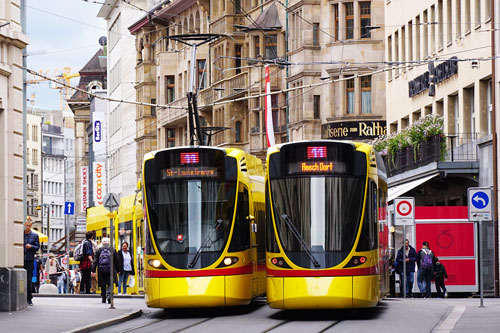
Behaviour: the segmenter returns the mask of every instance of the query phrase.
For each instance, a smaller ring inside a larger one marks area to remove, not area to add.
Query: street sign
[[[492,206],[491,202],[492,194],[491,188],[483,187],[472,187],[468,189],[467,193],[468,199],[468,216],[470,221],[492,221]]]
[[[395,211],[394,209],[395,216],[395,225],[414,225],[414,218],[415,214],[414,203],[414,197],[400,197],[395,199],[394,198]]]
[[[119,206],[120,202],[120,200],[117,195],[113,193],[110,193],[106,195],[104,199],[104,207],[108,209],[111,212],[115,211]]]
[[[65,202],[65,209],[64,214],[67,215],[74,215],[74,202]]]
[[[68,259],[67,257],[63,257],[61,260],[63,266],[67,266],[68,264]]]

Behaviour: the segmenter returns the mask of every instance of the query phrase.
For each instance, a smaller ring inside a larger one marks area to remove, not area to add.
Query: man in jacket
[[[110,297],[113,290],[113,285],[116,281],[116,275],[118,263],[117,255],[115,250],[110,248],[110,239],[107,237],[102,237],[102,246],[98,250],[95,255],[95,259],[92,266],[92,274],[94,277],[97,269],[98,273],[98,283],[101,289],[101,295],[102,303],[106,302],[111,303],[111,299]],[[110,278],[111,264],[111,257],[113,254],[113,267],[114,265],[113,274],[113,283]]]
[[[406,254],[406,258],[405,262],[406,266],[406,288],[405,292],[407,297],[411,298],[413,296],[412,291],[414,280],[415,264],[417,255],[416,251],[413,247],[409,245],[409,240],[405,238],[405,243],[404,247]],[[403,261],[403,247],[401,247],[397,253],[396,262],[396,270],[399,274],[400,286],[400,295],[403,295],[404,272]]]
[[[35,255],[39,248],[39,237],[35,232],[31,231],[32,223],[31,219],[28,218],[25,223],[24,240],[24,268],[27,272],[27,302],[29,305],[33,305],[32,300],[32,281],[34,266]]]
[[[428,241],[424,241],[421,248],[418,253],[416,262],[418,267],[417,280],[418,286],[420,291],[424,298],[431,298],[431,282],[435,269],[436,261],[434,253],[430,249]]]

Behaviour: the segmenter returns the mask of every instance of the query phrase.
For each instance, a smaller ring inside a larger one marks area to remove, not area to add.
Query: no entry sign
[[[395,225],[414,225],[414,218],[415,214],[414,199],[413,197],[409,197],[403,198],[402,197],[394,199],[395,211],[394,215],[395,217]]]

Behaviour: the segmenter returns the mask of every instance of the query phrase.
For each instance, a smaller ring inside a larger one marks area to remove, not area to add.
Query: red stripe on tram
[[[378,275],[377,268],[376,266],[372,266],[365,268],[353,268],[337,269],[315,270],[278,270],[267,268],[267,275],[275,277],[328,277],[343,276],[359,276],[374,275]]]
[[[231,268],[208,269],[194,270],[175,270],[177,271],[169,270],[146,270],[145,275],[146,278],[157,278],[180,277],[190,277],[213,276],[237,275],[248,274],[253,273],[253,265],[251,264],[246,266]]]

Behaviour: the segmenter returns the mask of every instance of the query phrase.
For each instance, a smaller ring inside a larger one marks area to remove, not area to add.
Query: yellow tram
[[[388,292],[388,234],[386,213],[387,185],[384,165],[382,160],[369,144],[320,140],[287,143],[268,148],[266,179],[267,237],[267,301],[270,307],[279,309],[358,308],[374,307]]]
[[[169,308],[230,306],[247,304],[255,297],[265,293],[265,264],[264,231],[265,227],[264,174],[262,163],[259,159],[238,149],[205,147],[181,147],[167,149],[146,154],[143,167],[143,186],[146,217],[145,274],[146,303],[148,307]]]
[[[134,286],[127,289],[127,293],[138,294],[144,292],[144,266],[143,251],[144,247],[143,230],[143,214],[142,197],[141,193],[126,196],[121,198],[117,213],[113,220],[114,226],[114,244],[117,251],[121,250],[121,245],[125,240],[129,245],[129,250],[133,256],[135,269],[134,282]],[[97,206],[87,209],[87,216],[86,231],[93,231],[98,245],[102,242],[102,237],[109,237],[110,233],[110,220],[109,211],[102,206]]]

